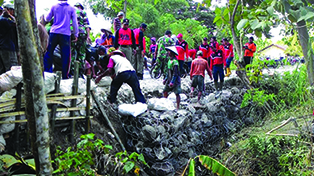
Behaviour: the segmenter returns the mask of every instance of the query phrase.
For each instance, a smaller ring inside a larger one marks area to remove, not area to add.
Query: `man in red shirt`
[[[136,47],[136,54],[132,56],[131,62],[133,66],[136,71],[137,75],[140,80],[143,80],[143,72],[144,58],[143,60],[145,49],[144,51],[144,47],[146,43],[144,45],[144,31],[146,30],[147,26],[145,23],[142,23],[139,28],[137,28],[133,30],[135,39]]]
[[[225,38],[223,40],[223,47],[226,60],[226,66],[227,74],[224,76],[229,77],[231,73],[230,66],[231,63],[234,57],[233,46],[228,40],[229,39]]]
[[[190,72],[190,78],[192,81],[190,97],[192,97],[193,93],[195,88],[198,87],[199,92],[198,93],[198,103],[201,97],[203,89],[204,91],[204,87],[205,69],[212,80],[212,75],[207,61],[203,58],[202,59],[203,53],[200,49],[197,53],[197,57],[194,61],[193,59]]]
[[[129,20],[127,19],[123,19],[123,27],[117,31],[116,31],[115,35],[115,39],[114,44],[115,49],[118,49],[123,52],[128,60],[131,61],[132,57],[132,48],[134,51],[136,47],[134,33],[129,27]]]
[[[222,90],[224,79],[224,66],[226,66],[226,60],[224,54],[222,50],[215,48],[217,47],[212,47],[213,52],[211,55],[210,59],[211,59],[210,69],[213,73],[214,81],[215,88],[216,90],[215,94],[217,95],[214,97],[218,98],[220,95]],[[220,79],[220,84],[218,84],[218,75]]]
[[[209,55],[208,55],[210,48],[209,44],[208,43],[208,39],[206,37],[203,39],[203,43],[199,46],[199,50],[203,52],[203,56],[202,57],[207,60],[207,59]]]
[[[176,43],[176,48],[178,52],[177,60],[179,61],[179,65],[180,75],[186,74],[184,68],[183,70],[184,61],[186,60],[184,59],[188,57],[188,44],[184,39],[183,41],[183,36],[180,32],[177,36],[178,41]]]
[[[255,38],[251,37],[249,38],[249,42],[244,45],[243,48],[245,50],[244,53],[244,58],[243,56],[244,64],[245,64],[244,67],[247,67],[245,66],[252,63],[252,61],[253,57],[256,50],[256,45],[253,41],[255,40],[253,39]]]

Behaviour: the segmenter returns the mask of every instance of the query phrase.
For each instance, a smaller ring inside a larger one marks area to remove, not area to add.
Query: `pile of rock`
[[[252,114],[247,113],[249,107],[244,108],[240,108],[241,102],[246,89],[242,87],[239,79],[233,78],[227,80],[224,89],[220,98],[216,99],[213,90],[213,85],[209,82],[206,83],[206,90],[208,95],[201,99],[202,106],[196,106],[197,98],[187,98],[190,88],[190,80],[186,78],[182,80],[182,89],[180,109],[175,111],[175,95],[170,95],[167,99],[161,98],[163,87],[161,80],[144,80],[140,82],[145,97],[148,98],[148,111],[136,117],[130,116],[120,116],[121,123],[127,135],[126,140],[128,150],[144,154],[146,160],[151,167],[149,171],[153,175],[160,175],[165,176],[170,175],[174,175],[175,171],[185,166],[190,158],[202,154],[213,156],[222,147],[221,142],[222,138],[231,134],[240,129],[245,125],[253,122]],[[123,85],[118,94],[118,103],[132,103],[134,100],[132,91],[127,85]],[[105,91],[98,91],[103,93],[101,99],[105,100],[106,95]],[[105,88],[96,88],[104,90]]]

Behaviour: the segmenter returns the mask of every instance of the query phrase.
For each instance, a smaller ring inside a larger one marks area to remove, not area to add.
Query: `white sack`
[[[10,90],[14,87],[19,83],[21,82],[23,78],[22,75],[22,71],[21,66],[13,66],[10,71],[7,71],[7,72],[0,75],[0,93],[3,92]]]
[[[176,109],[173,102],[169,99],[163,98],[152,98],[148,100],[148,108],[151,109],[162,111],[171,111]]]
[[[112,81],[112,78],[108,76],[104,76],[106,77],[103,77],[97,85],[101,87],[110,86]]]
[[[135,104],[123,104],[119,105],[118,110],[119,113],[123,115],[132,115],[133,117],[137,117],[139,115],[143,113],[147,110],[147,104],[143,104],[143,103],[138,102]]]

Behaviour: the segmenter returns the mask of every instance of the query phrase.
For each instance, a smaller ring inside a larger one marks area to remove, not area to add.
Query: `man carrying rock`
[[[109,75],[116,75],[113,79],[110,88],[110,100],[109,98],[110,103],[115,103],[117,99],[116,97],[119,90],[123,83],[126,83],[131,87],[134,94],[135,100],[137,102],[146,103],[146,101],[141,91],[139,81],[137,77],[136,73],[130,62],[121,51],[112,48],[108,49],[113,51],[110,54],[109,65],[108,63],[107,70],[98,76],[95,82],[99,83],[102,78],[103,77]]]
[[[179,63],[176,57],[178,54],[177,50],[175,46],[171,46],[169,47],[165,47],[166,51],[167,50],[169,58],[170,58],[166,66],[168,69],[164,80],[163,83],[165,86],[164,90],[163,91],[164,97],[167,98],[168,96],[168,92],[172,91],[173,92],[174,92],[176,96],[177,110],[179,109],[180,103],[181,84],[179,67]]]
[[[211,79],[213,79],[212,76],[208,63],[203,57],[202,59],[203,53],[200,49],[197,53],[197,57],[194,61],[193,59],[190,72],[190,78],[192,81],[190,97],[192,97],[193,93],[195,88],[198,87],[199,92],[198,93],[198,103],[200,100],[201,96],[204,89],[204,85],[205,71],[206,70]]]

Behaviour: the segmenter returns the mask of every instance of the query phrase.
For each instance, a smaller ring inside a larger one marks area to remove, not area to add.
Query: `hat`
[[[122,25],[123,24],[129,24],[129,19],[125,19],[127,18],[123,19]]]
[[[170,34],[171,36],[172,32],[169,30],[168,29],[165,33],[165,35],[169,35]]]
[[[146,27],[148,26],[144,23],[143,23],[139,26],[142,27],[144,29],[148,28]]]
[[[120,16],[124,16],[124,12],[120,11],[117,15],[119,17]]]
[[[177,36],[177,38],[182,38],[183,36],[180,32]]]
[[[177,50],[175,46],[168,46],[170,47],[165,47],[165,49],[170,51],[174,53],[175,55],[179,55],[178,54]]]
[[[207,37],[204,37],[203,40],[206,41],[208,40]]]
[[[106,31],[112,34],[111,28],[109,27],[103,27],[102,29],[101,27],[101,32],[105,33]]]
[[[84,8],[82,4],[78,2],[73,6],[77,7],[80,6],[83,11],[84,9]]]
[[[113,51],[109,54],[112,55],[119,55],[123,57],[125,57],[125,54],[120,50],[116,50],[114,51]]]
[[[197,51],[197,54],[195,55],[199,56],[203,56],[203,52],[201,50]]]
[[[10,9],[14,9],[14,5],[10,3],[7,3],[2,6],[5,8]]]
[[[156,41],[156,38],[154,37],[151,38],[152,41]]]

